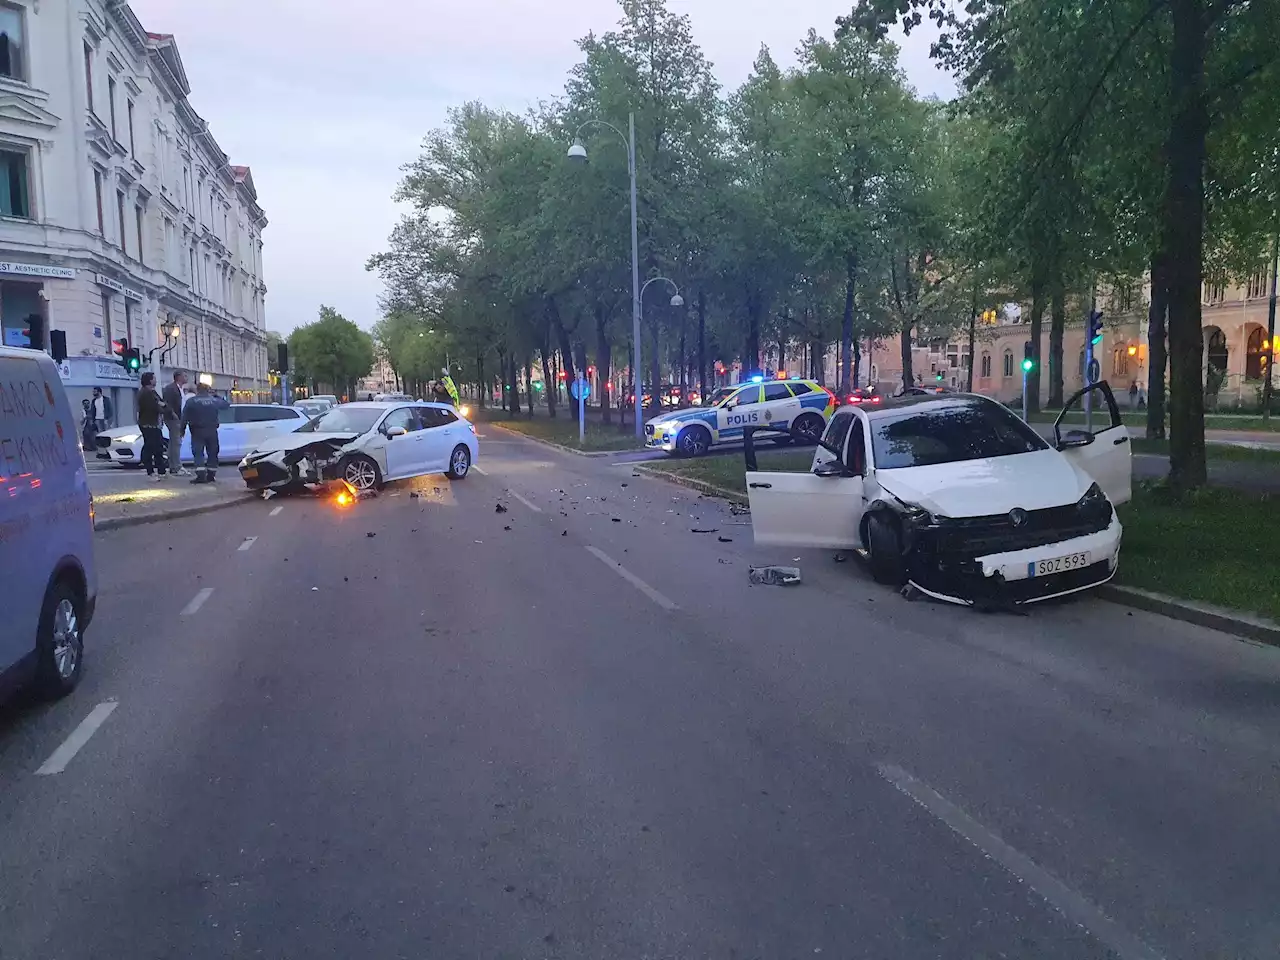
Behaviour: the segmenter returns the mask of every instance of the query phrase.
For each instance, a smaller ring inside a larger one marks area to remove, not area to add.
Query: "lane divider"
[[[214,591],[212,587],[206,587],[197,592],[195,596],[183,609],[180,614],[182,616],[190,616],[198,612]]]
[[[506,491],[515,499],[533,512],[537,513],[541,513],[542,509],[518,493],[513,490]]]
[[[42,765],[35,771],[36,775],[53,775],[63,772],[70,762],[118,706],[116,700],[108,700],[98,704],[58,747]]]
[[[625,580],[634,586],[642,593],[656,604],[668,612],[674,611],[678,609],[677,605],[663,594],[648,584],[598,548],[588,545],[585,549]]]
[[[252,547],[258,538],[255,536],[251,537],[246,537],[239,547],[237,549],[238,552],[246,552]]]
[[[284,506],[280,505],[277,505],[270,511],[269,516],[275,516],[282,512]]]

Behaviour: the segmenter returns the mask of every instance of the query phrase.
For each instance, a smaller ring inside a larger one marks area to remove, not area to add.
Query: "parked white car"
[[[5,395],[0,420],[0,699],[33,679],[46,695],[59,696],[71,692],[81,677],[84,634],[94,614],[98,591],[93,539],[93,503],[77,428],[78,419],[72,412],[55,363],[43,351],[0,347],[0,391]]]
[[[219,412],[219,458],[221,462],[236,462],[248,452],[274,435],[289,433],[304,425],[310,419],[303,409],[273,404],[234,404]],[[96,437],[98,459],[124,465],[141,465],[142,432],[136,424],[100,432]],[[180,456],[183,463],[193,462],[189,433],[183,436]],[[168,429],[162,425],[167,445]]]
[[[845,405],[830,419],[809,473],[751,471],[745,474],[757,544],[853,549],[863,556],[876,580],[958,604],[992,606],[1033,602],[1092,588],[1114,577],[1123,530],[1112,506],[1130,500],[1132,471],[1130,442],[1109,386],[1103,381],[1074,395],[1055,425],[1052,446],[1005,407],[985,397],[965,394],[907,397],[877,405]],[[1062,417],[1093,392],[1100,424],[1094,431],[1062,430]],[[748,446],[749,469],[755,452]]]
[[[430,402],[372,402],[345,403],[312,421],[291,435],[273,438],[245,456],[238,466],[242,477],[251,489],[277,488],[342,479],[358,490],[378,489],[386,482],[442,472],[454,480],[466,477],[478,456],[478,443],[474,426],[450,405]]]

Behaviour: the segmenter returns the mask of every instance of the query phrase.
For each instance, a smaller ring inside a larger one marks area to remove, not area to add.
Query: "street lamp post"
[[[642,427],[639,412],[640,391],[637,379],[640,375],[641,351],[640,339],[641,333],[640,289],[639,278],[637,213],[637,185],[634,113],[629,113],[629,136],[608,122],[596,119],[585,121],[575,133],[574,140],[567,152],[568,158],[576,162],[586,162],[588,153],[580,138],[582,130],[591,125],[601,126],[613,131],[623,140],[627,148],[628,164],[630,183],[630,203],[633,306],[633,365],[632,379],[635,386],[636,398],[633,411],[636,439],[642,438]]]
[[[644,292],[650,284],[661,281],[666,283],[671,287],[673,294],[670,301],[670,305],[677,308],[684,305],[684,301],[679,292],[678,286],[671,280],[663,276],[649,278],[640,289],[638,300],[642,306]],[[638,413],[642,397],[639,395],[643,392],[638,389],[635,403],[637,414],[637,425],[639,422]],[[655,382],[652,386],[656,390],[659,385]],[[656,361],[656,337],[655,339],[655,363]]]

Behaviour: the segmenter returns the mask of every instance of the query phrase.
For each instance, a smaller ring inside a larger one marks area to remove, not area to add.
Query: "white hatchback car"
[[[746,479],[755,539],[758,544],[854,549],[865,558],[875,579],[957,604],[988,606],[1028,603],[1087,589],[1110,580],[1117,567],[1122,529],[1113,507],[1131,499],[1130,441],[1108,384],[1100,382],[1073,396],[1055,425],[1053,446],[1005,407],[985,397],[965,394],[908,397],[874,406],[844,406],[832,418],[808,473],[752,471],[753,450],[748,446]],[[1061,429],[1062,419],[1088,392],[1097,395],[1101,425],[1094,431]]]
[[[318,417],[290,435],[274,438],[246,455],[239,465],[241,475],[250,489],[278,488],[342,478],[358,490],[378,489],[386,482],[441,472],[453,479],[465,478],[478,456],[478,443],[474,426],[450,405],[430,402],[372,402],[345,403]]]
[[[292,432],[307,423],[309,417],[303,409],[272,404],[234,404],[219,411],[219,458],[221,462],[236,462],[251,450],[275,435]],[[140,429],[136,424],[100,432],[96,437],[98,459],[124,465],[141,465],[142,438]],[[189,432],[182,437],[181,462],[193,463]],[[167,428],[162,426],[162,431],[168,441]]]

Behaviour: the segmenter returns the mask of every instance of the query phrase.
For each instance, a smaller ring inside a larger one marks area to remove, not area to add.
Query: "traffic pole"
[[[1028,399],[1027,395],[1028,385],[1028,371],[1025,364],[1023,366],[1022,389],[1022,418],[1026,423],[1028,420]]]

